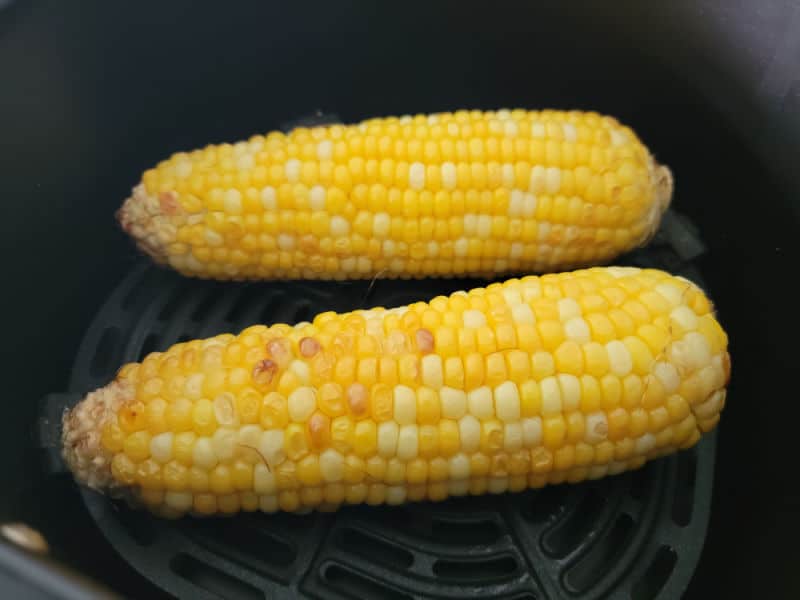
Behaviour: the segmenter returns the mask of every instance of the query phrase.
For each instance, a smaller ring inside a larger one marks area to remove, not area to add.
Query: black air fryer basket
[[[793,293],[781,288],[795,270],[800,187],[795,164],[800,153],[800,8],[795,2],[545,3],[466,2],[392,3],[152,2],[124,3],[0,0],[0,172],[5,210],[0,238],[4,259],[2,374],[5,387],[0,524],[24,524],[41,533],[50,548],[42,555],[0,536],[0,598],[342,598],[630,599],[800,597],[796,567],[800,492],[788,465],[800,409],[784,390],[797,339]],[[734,377],[719,428],[693,448],[619,476],[522,492],[387,507],[347,506],[334,513],[246,514],[227,518],[160,520],[73,484],[59,453],[60,415],[88,392],[109,382],[120,365],[184,340],[238,330],[255,323],[300,322],[322,311],[399,305],[489,283],[485,280],[223,283],[185,279],[142,258],[113,220],[114,212],[145,169],[174,152],[336,114],[346,123],[377,115],[516,106],[595,109],[632,126],[676,178],[676,198],[650,244],[614,262],[666,269],[706,288],[730,337]]]

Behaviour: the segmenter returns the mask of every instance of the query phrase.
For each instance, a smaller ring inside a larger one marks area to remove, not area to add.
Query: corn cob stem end
[[[116,381],[89,394],[74,408],[65,410],[62,420],[62,456],[78,482],[91,488],[115,496],[120,495],[121,490],[119,485],[112,476],[111,465],[112,454],[102,447],[101,433],[106,423],[111,420],[128,398],[132,397],[133,391],[127,384]]]

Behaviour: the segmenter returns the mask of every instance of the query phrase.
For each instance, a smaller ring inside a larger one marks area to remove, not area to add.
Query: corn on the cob
[[[90,394],[64,418],[63,453],[79,482],[115,495],[128,495],[164,516],[337,507],[344,503],[395,504],[407,501],[538,487],[547,483],[576,482],[639,467],[647,460],[691,445],[716,424],[724,404],[730,369],[726,335],[715,319],[709,299],[692,283],[660,271],[610,267],[520,279],[397,308],[320,314],[310,323],[250,327],[239,334],[181,343],[122,368],[113,383]]]
[[[549,111],[502,110],[495,112],[472,111],[368,120],[358,125],[299,128],[286,135],[275,132],[232,145],[224,144],[175,155],[147,172],[119,212],[119,221],[146,253],[186,275],[223,279],[303,278],[308,279],[445,276],[554,271],[602,263],[644,242],[657,226],[673,192],[670,170],[658,165],[631,129],[595,113]]]

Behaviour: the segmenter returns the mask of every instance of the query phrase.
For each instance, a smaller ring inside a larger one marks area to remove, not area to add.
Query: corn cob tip
[[[126,199],[115,215],[117,220],[124,232],[131,236],[139,249],[159,264],[167,264],[167,256],[166,245],[174,240],[175,234],[175,228],[167,221],[171,216],[177,214],[179,207],[175,194],[168,192],[156,196],[148,194],[143,184],[139,184],[133,188],[131,196]]]
[[[133,390],[126,382],[114,381],[108,385],[90,393],[74,407],[65,411],[62,420],[62,456],[78,482],[91,488],[114,496],[118,495],[119,484],[113,478],[111,468],[112,454],[104,448],[101,442],[101,432],[108,421],[113,418],[126,401],[134,396]]]

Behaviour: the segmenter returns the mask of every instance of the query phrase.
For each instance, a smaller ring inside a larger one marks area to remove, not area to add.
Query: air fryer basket
[[[335,513],[244,515],[226,519],[159,520],[115,503],[86,488],[80,492],[94,521],[122,557],[164,591],[182,598],[227,598],[235,600],[305,596],[320,598],[462,598],[471,594],[484,598],[612,598],[640,600],[677,597],[684,590],[696,565],[708,524],[716,437],[713,433],[691,450],[655,461],[641,470],[577,485],[566,484],[523,493],[452,499],[442,503],[416,503],[401,507],[346,507]],[[64,471],[58,455],[58,416],[86,392],[108,383],[118,366],[183,340],[237,331],[253,323],[300,322],[324,310],[350,310],[370,305],[395,306],[486,283],[473,280],[388,281],[337,283],[282,282],[235,284],[188,280],[141,262],[119,285],[96,316],[77,353],[68,394],[51,394],[43,400],[40,434],[51,471]],[[705,251],[691,223],[670,210],[652,244],[617,262],[636,266],[664,268],[703,284],[692,261]]]

